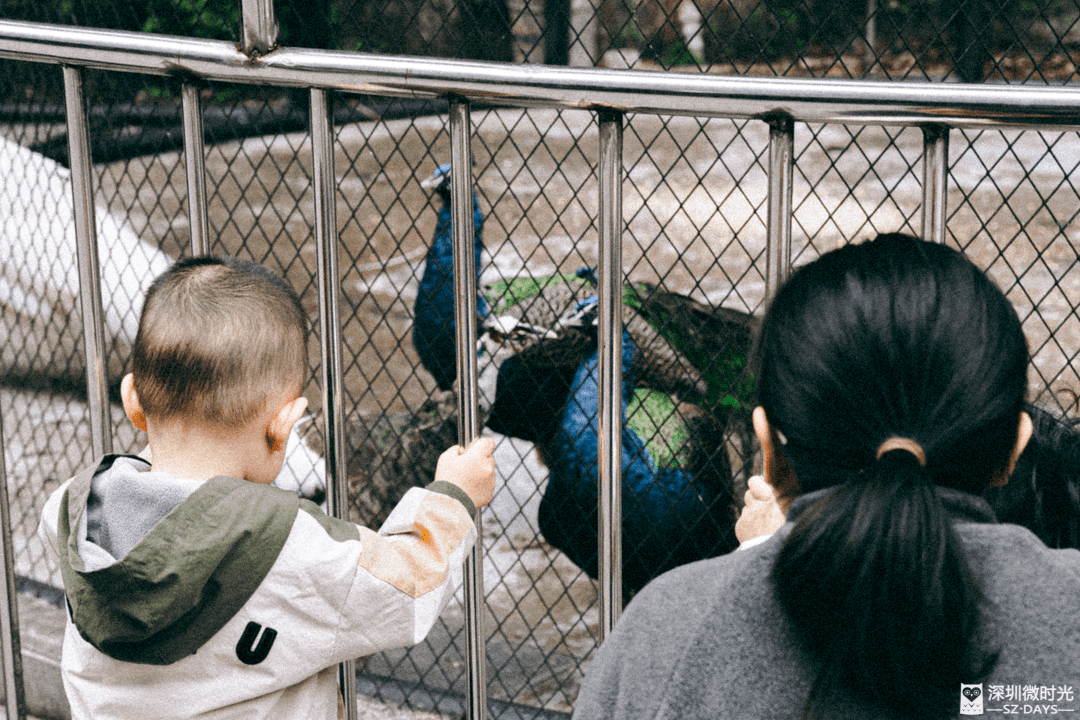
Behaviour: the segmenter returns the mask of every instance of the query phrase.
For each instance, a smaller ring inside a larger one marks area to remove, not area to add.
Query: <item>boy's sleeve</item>
[[[353,584],[345,601],[334,655],[343,660],[382,649],[416,644],[422,641],[461,582],[464,560],[477,538],[473,515],[463,501],[436,486],[427,490],[410,489],[391,513],[378,533],[359,527],[360,552]]]

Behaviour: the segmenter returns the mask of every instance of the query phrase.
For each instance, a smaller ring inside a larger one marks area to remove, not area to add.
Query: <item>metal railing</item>
[[[204,0],[195,8],[179,0],[49,0],[33,3],[7,1],[6,12],[14,19],[128,30],[145,30],[240,41],[246,52],[269,49],[278,31],[294,47],[349,48],[405,54],[579,66],[679,68],[693,72],[743,73],[750,64],[768,68],[769,74],[853,78],[873,76],[896,80],[956,78],[966,82],[996,81],[1065,83],[1074,80],[1080,13],[1076,0],[1039,0],[1004,4],[987,0],[890,0],[728,0],[477,0],[470,2],[419,0],[283,0],[277,4],[278,24],[252,7],[234,18],[239,3],[228,0]]]
[[[625,112],[762,120],[769,124],[766,298],[771,297],[790,270],[795,123],[830,123],[921,127],[924,134],[922,228],[925,238],[941,242],[945,237],[948,140],[950,128],[1080,128],[1080,90],[1064,87],[997,87],[745,78],[492,64],[273,47],[273,17],[265,15],[270,3],[244,2],[245,34],[256,11],[243,47],[258,51],[248,55],[231,43],[4,21],[0,21],[0,58],[63,64],[79,266],[94,453],[111,450],[100,288],[86,107],[82,95],[83,67],[186,78],[182,99],[192,252],[204,252],[208,245],[200,102],[195,80],[309,88],[313,155],[327,475],[331,512],[345,517],[343,406],[335,202],[334,143],[327,90],[402,97],[448,97],[455,267],[458,376],[461,380],[458,414],[459,442],[466,444],[479,434],[476,353],[477,320],[475,279],[472,270],[470,102],[595,111],[599,124],[600,450],[599,454],[601,639],[613,628],[622,606],[620,570],[622,259],[623,126]],[[466,566],[467,708],[469,718],[486,717],[481,542]],[[13,588],[13,564],[9,560],[4,635],[9,715],[21,714],[17,624]],[[355,717],[355,674],[349,664],[341,670],[350,719]],[[5,553],[10,544],[10,522],[4,516]]]

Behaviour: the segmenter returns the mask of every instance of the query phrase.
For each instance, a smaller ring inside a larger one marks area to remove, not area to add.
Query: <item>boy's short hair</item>
[[[203,256],[181,260],[154,280],[147,293],[132,354],[133,382],[145,415],[158,420],[185,417],[216,424],[231,425],[246,424],[280,396],[301,391],[307,370],[307,318],[296,292],[282,279],[256,264],[228,257]]]

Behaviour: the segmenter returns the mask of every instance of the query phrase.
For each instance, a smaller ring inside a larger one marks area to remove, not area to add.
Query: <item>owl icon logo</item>
[[[965,684],[961,683],[960,712],[961,715],[980,715],[984,714],[982,684]]]

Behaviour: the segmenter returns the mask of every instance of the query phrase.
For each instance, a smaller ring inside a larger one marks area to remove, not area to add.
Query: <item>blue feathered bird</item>
[[[746,367],[755,319],[727,308],[714,308],[634,282],[624,290],[622,475],[623,487],[624,590],[631,594],[653,577],[674,566],[733,549],[732,477],[726,454],[725,428],[745,421],[753,384]],[[524,278],[495,284],[479,300],[481,319],[490,328],[506,328],[497,316],[507,315],[532,338],[500,358],[494,402],[485,411],[489,428],[535,442],[551,474],[537,518],[546,540],[592,576],[597,576],[597,426],[599,375],[595,327],[595,276],[587,269],[551,278]],[[1026,526],[1051,547],[1080,547],[1080,432],[1076,421],[1064,420],[1036,406],[1028,406],[1036,431],[1006,486],[989,490],[986,497],[1000,520]],[[455,376],[452,249],[449,231],[449,165],[443,165],[422,185],[437,192],[443,201],[417,301],[414,340],[424,365],[443,389],[451,387]],[[479,274],[483,217],[474,196],[475,266]],[[744,458],[749,455],[749,440],[742,440]]]
[[[731,550],[735,547],[732,475],[724,438],[728,416],[741,405],[737,395],[747,395],[745,364],[754,322],[751,315],[709,306],[635,282],[626,288],[623,347],[623,579],[625,591],[633,593],[651,578],[675,566]],[[587,270],[547,278],[522,278],[489,286],[478,304],[483,325],[516,352],[500,353],[494,401],[485,409],[488,428],[535,442],[551,474],[539,510],[539,524],[545,539],[593,577],[597,576],[597,518],[598,370],[595,277]],[[422,185],[437,192],[443,201],[416,302],[413,341],[422,362],[441,388],[451,388],[455,377],[452,246],[450,228],[448,165],[442,165]],[[480,270],[483,216],[474,195],[475,267]]]
[[[1067,420],[1038,406],[1028,405],[1026,409],[1033,421],[1033,434],[1006,486],[990,488],[985,495],[999,521],[1021,525],[1029,529],[1050,548],[1080,548],[1080,433],[1077,420]]]
[[[448,163],[440,166],[420,184],[423,188],[436,191],[442,200],[437,216],[435,233],[428,252],[415,306],[413,341],[422,364],[434,378],[440,390],[451,390],[456,376],[453,262],[451,226],[449,173],[452,166]],[[480,272],[482,248],[482,230],[484,218],[474,193],[473,200],[473,212],[476,274]],[[487,308],[481,297],[479,308],[481,317],[487,314]]]

